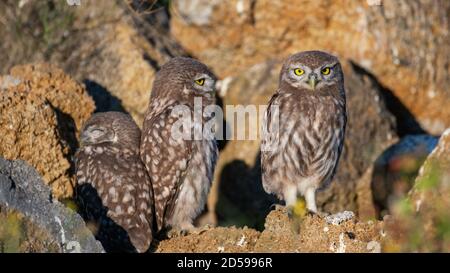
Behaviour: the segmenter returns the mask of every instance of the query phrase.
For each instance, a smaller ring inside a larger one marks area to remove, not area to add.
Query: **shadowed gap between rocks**
[[[55,107],[47,100],[47,101],[53,110],[56,114],[58,124],[57,128],[59,137],[58,140],[61,147],[65,147],[67,143],[69,145],[70,149],[69,153],[65,155],[67,159],[70,164],[70,168],[67,170],[69,176],[73,176],[75,172],[75,164],[72,158],[79,146],[79,143],[76,134],[77,130],[75,122],[73,118],[69,114],[62,112],[59,108]]]
[[[267,194],[262,187],[261,172],[260,155],[259,153],[255,160],[254,167],[251,167],[242,160],[235,160],[226,165],[221,172],[219,180],[219,194],[216,206],[216,210],[218,214],[218,218],[219,226],[227,226],[234,225],[238,227],[246,226],[260,231],[264,230],[265,216],[275,207],[272,205],[280,203],[275,196]]]
[[[405,105],[395,96],[393,91],[389,89],[382,85],[375,75],[358,64],[354,61],[349,61],[356,73],[368,76],[381,92],[380,92],[383,97],[386,107],[391,114],[393,114],[396,120],[397,127],[396,130],[399,137],[402,137],[409,134],[428,134],[421,126],[417,121],[413,114],[409,111]]]
[[[95,113],[99,112],[116,111],[125,113],[129,114],[125,109],[122,104],[121,100],[115,96],[103,86],[95,81],[86,79],[82,82],[84,82],[86,89],[88,93],[93,99],[95,103],[96,108]]]

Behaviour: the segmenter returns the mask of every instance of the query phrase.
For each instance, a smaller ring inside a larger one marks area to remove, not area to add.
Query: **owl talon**
[[[189,235],[190,232],[188,230],[182,229],[184,230],[180,230],[179,233],[180,236],[185,236]]]
[[[167,232],[167,237],[170,239],[178,237],[184,236],[185,230],[176,229],[172,229]]]
[[[285,210],[286,208],[287,207],[279,204],[273,204],[272,203],[271,208],[274,208],[276,210]]]
[[[317,216],[321,218],[323,218],[329,215],[328,213],[322,212],[319,211],[315,212],[311,210],[308,210],[307,215],[313,217],[313,216]]]

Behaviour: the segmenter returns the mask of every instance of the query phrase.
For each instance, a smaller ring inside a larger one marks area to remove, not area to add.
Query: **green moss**
[[[397,205],[396,205],[400,213],[400,215],[405,216],[409,216],[413,214],[414,210],[413,211],[413,206],[409,198],[405,197],[398,201]]]
[[[19,252],[20,244],[23,237],[23,228],[19,219],[19,215],[15,214],[2,215],[0,221],[0,252],[15,253]]]
[[[441,172],[437,164],[432,161],[427,161],[424,166],[424,174],[421,179],[417,181],[417,190],[422,191],[429,190],[435,188],[439,185],[439,181],[441,180]]]

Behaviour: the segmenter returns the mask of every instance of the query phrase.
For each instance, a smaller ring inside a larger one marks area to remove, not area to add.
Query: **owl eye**
[[[294,73],[298,76],[299,76],[303,75],[305,71],[302,69],[298,68],[294,70]]]
[[[195,83],[199,85],[199,86],[203,86],[205,82],[205,80],[206,79],[203,78],[195,80]]]
[[[323,75],[327,75],[330,74],[330,70],[331,71],[329,67],[325,67],[327,68],[323,68],[321,71],[321,72]]]
[[[104,134],[104,131],[102,129],[94,128],[95,129],[91,129],[90,132],[91,136],[94,137],[99,137]]]

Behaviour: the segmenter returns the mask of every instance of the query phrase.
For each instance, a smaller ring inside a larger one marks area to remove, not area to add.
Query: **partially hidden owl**
[[[141,131],[129,115],[118,112],[95,113],[84,125],[80,137],[80,147],[75,156],[77,184],[75,190],[77,203],[81,214],[86,221],[95,227],[96,238],[100,241],[107,252],[143,252],[147,251],[152,240],[153,198],[151,182],[139,155]]]
[[[204,111],[206,107],[215,105],[215,86],[216,78],[207,66],[196,60],[184,57],[175,57],[163,65],[157,73],[154,81],[149,104],[145,117],[141,142],[141,158],[151,178],[155,200],[155,212],[157,229],[160,230],[168,228],[178,232],[191,232],[196,230],[192,221],[197,217],[204,207],[211,184],[218,154],[217,143],[211,130],[201,130],[213,117]],[[178,126],[184,120],[188,122],[177,131]],[[177,132],[181,133],[182,130],[189,132],[182,137]],[[180,112],[185,112],[185,120],[180,116]],[[194,133],[195,130],[201,134],[196,137]]]
[[[316,190],[325,188],[331,181],[335,173],[343,145],[347,118],[346,113],[346,101],[342,68],[337,58],[327,53],[319,51],[305,51],[290,56],[284,63],[280,73],[278,89],[270,100],[263,120],[261,162],[263,187],[267,193],[273,193],[286,202],[286,206],[292,208],[296,203],[298,196],[304,196],[306,203],[306,207],[310,212],[317,213],[316,198]]]

